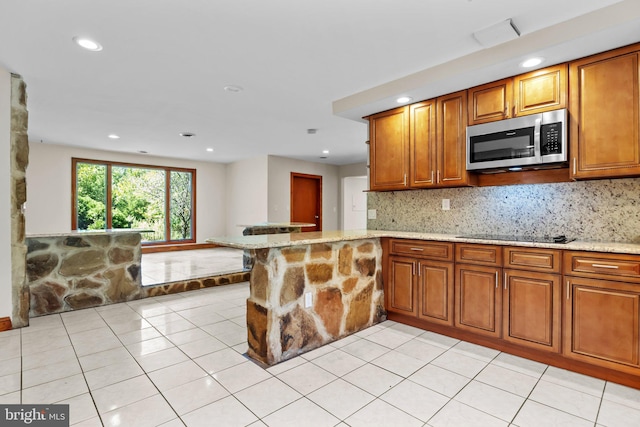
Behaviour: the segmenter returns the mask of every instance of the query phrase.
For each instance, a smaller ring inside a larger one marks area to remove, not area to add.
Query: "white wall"
[[[243,226],[238,228],[238,224],[254,224],[268,221],[268,156],[263,156],[255,158],[243,160],[232,163],[226,165],[227,186],[226,190],[227,212],[226,235],[231,236],[237,236],[242,235]]]
[[[346,177],[342,178],[342,219],[341,228],[344,230],[367,229],[367,188],[368,182],[366,174],[365,176]]]
[[[71,228],[71,157],[165,166],[189,168],[196,169],[197,188],[196,193],[196,242],[203,242],[210,237],[224,235],[227,221],[225,203],[226,169],[223,163],[198,162],[126,153],[119,153],[31,142],[29,162],[26,177],[27,181],[26,228],[27,234],[33,234],[53,232],[68,232]]]
[[[0,66],[0,317],[10,317],[12,313],[11,242],[11,220],[10,216],[11,196],[10,185],[11,181],[10,168],[10,157],[11,145],[10,134],[11,112],[11,74]]]
[[[339,215],[339,227],[342,231],[351,227],[345,227],[344,220],[344,213],[347,208],[344,202],[345,198],[344,191],[344,178],[349,177],[359,177],[363,176],[368,177],[368,167],[366,162],[361,162],[352,164],[342,165],[338,167],[340,182],[341,180],[340,186],[339,205],[338,209]],[[366,229],[366,225],[362,228]],[[368,184],[368,178],[367,179],[367,186]]]
[[[322,230],[337,230],[339,214],[339,179],[337,166],[303,161],[277,156],[269,156],[268,161],[268,222],[283,222],[290,221],[290,172],[318,175],[323,176],[322,185],[323,222]]]

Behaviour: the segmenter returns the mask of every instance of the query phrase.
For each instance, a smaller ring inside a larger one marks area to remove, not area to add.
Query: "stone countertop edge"
[[[289,227],[312,227],[317,225],[313,223],[295,222],[272,222],[274,223],[264,222],[266,223],[246,224],[238,224],[237,227],[254,228],[273,228],[280,227],[284,228]]]
[[[33,238],[58,237],[73,236],[73,237],[82,236],[108,235],[113,234],[123,234],[138,233],[153,232],[153,230],[147,229],[109,229],[105,230],[89,230],[85,231],[81,230],[75,230],[66,232],[50,233],[27,233],[25,237],[28,239]]]
[[[529,242],[523,242],[462,238],[452,234],[446,234],[377,230],[349,230],[345,231],[328,231],[259,235],[253,236],[219,237],[209,238],[206,242],[228,247],[243,249],[258,249],[286,247],[313,244],[386,237],[419,240],[441,241],[459,243],[491,244],[505,246],[540,248],[567,250],[616,253],[627,254],[640,254],[640,244],[636,243],[588,241],[575,241],[565,244]]]

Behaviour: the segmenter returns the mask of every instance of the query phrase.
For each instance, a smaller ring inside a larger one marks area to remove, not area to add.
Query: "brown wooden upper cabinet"
[[[371,170],[370,189],[376,191],[416,188],[448,187],[474,185],[475,176],[469,176],[466,171],[466,106],[467,94],[465,90],[455,93],[370,116],[370,166]]]
[[[370,190],[395,190],[408,188],[409,158],[409,107],[406,106],[369,116],[370,136]]]
[[[570,63],[570,136],[571,176],[576,179],[580,179],[632,176],[640,175],[640,147],[639,124],[640,111],[639,94],[639,44],[626,47],[581,59]]]
[[[468,124],[473,125],[552,110],[567,107],[567,90],[568,86],[567,63],[554,66],[479,86],[469,89],[468,94],[469,105],[468,112]]]

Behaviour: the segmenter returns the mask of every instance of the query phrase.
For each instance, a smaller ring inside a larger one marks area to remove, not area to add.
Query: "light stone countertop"
[[[243,249],[254,249],[273,248],[354,240],[373,238],[390,237],[409,239],[454,242],[459,243],[463,242],[481,244],[493,244],[505,246],[532,247],[570,250],[591,251],[630,254],[640,254],[640,244],[634,243],[583,241],[575,241],[565,244],[494,240],[488,240],[458,237],[453,234],[446,234],[374,230],[348,230],[344,231],[328,231],[262,235],[229,237],[216,237],[205,240],[209,243],[213,243],[218,245]]]
[[[48,233],[40,233],[26,234],[26,239],[33,238],[40,238],[57,237],[74,236],[72,237],[85,236],[107,235],[116,234],[124,234],[137,233],[154,232],[150,229],[108,229],[106,230],[74,230],[66,232]]]

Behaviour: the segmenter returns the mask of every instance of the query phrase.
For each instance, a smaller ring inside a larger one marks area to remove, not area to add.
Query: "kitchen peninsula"
[[[250,284],[250,296],[247,301],[248,355],[270,366],[368,327],[385,319],[382,283],[382,253],[379,240],[365,232],[311,232],[302,233],[254,235],[238,237],[208,239],[210,243],[249,250],[252,258],[252,266]]]
[[[375,324],[387,318],[552,365],[640,388],[640,288],[640,245],[631,243],[572,241],[567,244],[468,238],[447,234],[360,230],[234,237],[208,239],[211,243],[250,250],[254,259],[247,310],[249,356],[270,365],[280,362]]]

